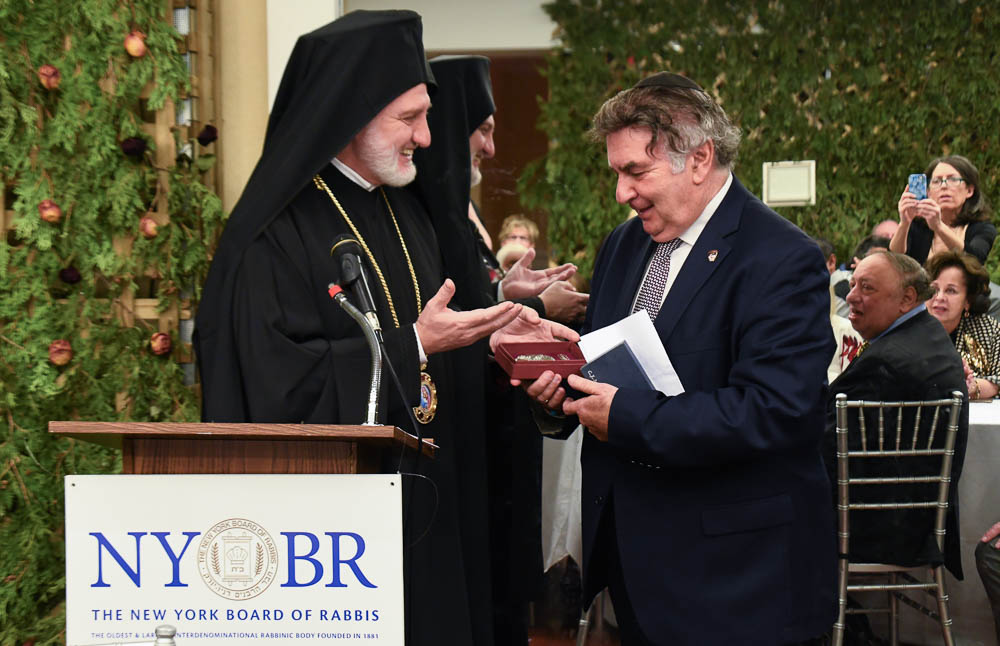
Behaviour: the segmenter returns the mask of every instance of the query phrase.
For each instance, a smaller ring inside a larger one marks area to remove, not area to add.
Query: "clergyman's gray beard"
[[[368,164],[374,174],[381,184],[390,186],[399,187],[404,186],[414,181],[417,173],[417,167],[411,162],[406,168],[400,168],[397,163],[397,154],[390,150],[387,155],[379,155],[378,158],[371,160]]]
[[[474,187],[478,185],[482,180],[482,174],[479,168],[475,166],[471,166],[471,176],[470,187]]]
[[[359,148],[358,155],[361,160],[370,170],[380,184],[398,187],[407,185],[415,179],[417,171],[416,166],[411,162],[406,168],[400,168],[397,161],[399,154],[395,147],[391,145],[387,145],[377,137],[372,137],[362,141],[362,145]]]
[[[394,163],[391,170],[387,169],[383,172],[377,171],[379,176],[383,184],[396,187],[401,187],[409,184],[414,181],[417,174],[417,167],[411,163],[406,169],[399,169]]]

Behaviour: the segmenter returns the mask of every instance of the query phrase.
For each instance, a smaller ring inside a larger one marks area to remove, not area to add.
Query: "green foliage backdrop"
[[[573,258],[589,276],[596,249],[607,233],[627,215],[628,208],[614,202],[614,177],[607,165],[604,148],[583,138],[591,118],[603,101],[647,75],[665,69],[689,76],[711,92],[745,132],[735,173],[752,192],[760,195],[762,161],[817,160],[817,205],[778,210],[810,234],[831,238],[841,260],[881,219],[898,218],[896,203],[910,173],[923,171],[930,159],[943,154],[965,154],[981,170],[984,195],[996,202],[1000,161],[1000,102],[996,77],[1000,15],[990,2],[972,0],[948,3],[787,0],[728,2],[708,0],[639,1],[555,0],[544,7],[555,22],[561,45],[548,57],[549,98],[542,98],[540,127],[552,141],[550,152],[520,179],[526,206],[548,209],[552,255],[562,261]],[[995,279],[1000,273],[992,257],[989,264]]]
[[[184,384],[181,367],[169,356],[155,356],[150,350],[151,327],[140,320],[127,328],[114,315],[124,290],[133,289],[152,272],[162,308],[181,292],[196,297],[208,264],[207,242],[213,240],[222,221],[221,202],[201,181],[205,157],[192,164],[181,160],[166,173],[157,173],[152,139],[142,131],[142,120],[187,89],[190,74],[178,49],[180,37],[166,19],[169,4],[163,0],[0,0],[0,178],[14,217],[0,245],[0,543],[0,645],[60,642],[63,628],[63,475],[112,472],[119,468],[116,453],[70,440],[55,440],[46,433],[49,420],[95,420],[190,421],[199,418],[196,394]],[[165,189],[163,175],[169,176],[169,221],[151,240],[138,235],[139,221]],[[49,361],[49,344],[58,338],[71,342],[73,358],[61,368]],[[140,58],[130,57],[122,43],[131,30],[145,32],[148,52]],[[120,143],[131,137],[143,137],[151,148],[137,157],[125,156]],[[50,199],[64,212],[58,224],[41,220],[37,206]],[[47,64],[60,71],[59,87],[47,90],[38,73]],[[136,238],[129,253],[116,254],[114,239]]]

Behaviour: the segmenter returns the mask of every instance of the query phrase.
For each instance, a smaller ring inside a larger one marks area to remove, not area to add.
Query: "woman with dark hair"
[[[928,182],[928,198],[919,200],[906,188],[898,201],[900,224],[890,243],[890,250],[909,255],[922,264],[928,257],[944,251],[964,251],[976,257],[980,263],[985,263],[997,233],[995,226],[990,221],[989,205],[979,186],[979,170],[966,158],[957,154],[932,160],[925,172]]]
[[[940,321],[951,337],[967,368],[967,383],[970,400],[993,398],[1000,390],[1000,323],[987,313],[989,305],[989,276],[980,263],[969,254],[951,251],[934,255],[927,263],[926,267],[935,294],[926,302],[927,310]]]

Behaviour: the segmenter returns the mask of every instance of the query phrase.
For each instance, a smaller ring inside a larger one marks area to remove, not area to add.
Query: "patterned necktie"
[[[680,246],[682,239],[675,238],[666,242],[659,244],[652,258],[646,275],[633,308],[633,313],[642,309],[647,311],[651,319],[655,321],[663,301],[663,297],[670,270],[670,260],[672,252]]]

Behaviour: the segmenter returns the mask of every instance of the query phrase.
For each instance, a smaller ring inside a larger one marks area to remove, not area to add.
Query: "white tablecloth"
[[[948,573],[946,582],[953,620],[953,634],[959,646],[997,646],[996,635],[989,603],[975,567],[974,551],[979,540],[987,528],[1000,519],[1000,400],[986,403],[974,402],[970,405],[970,425],[968,446],[959,487],[960,523],[964,580],[958,582]],[[901,637],[906,642],[930,646],[943,643],[936,623],[907,608],[902,608]]]
[[[543,439],[543,467],[541,525],[544,567],[546,571],[567,555],[571,556],[578,565],[582,563],[581,501],[582,473],[580,461],[583,433],[582,427],[578,427],[567,440]]]

